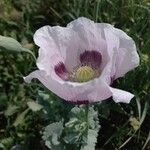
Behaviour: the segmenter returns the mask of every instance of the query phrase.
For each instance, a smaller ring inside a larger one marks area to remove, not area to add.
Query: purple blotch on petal
[[[56,74],[62,79],[65,80],[69,79],[68,78],[68,72],[66,68],[64,63],[62,62],[60,62],[56,65],[55,65],[54,69]]]
[[[99,68],[101,64],[102,60],[102,56],[101,53],[95,50],[89,51],[86,50],[86,51],[81,54],[80,55],[80,62],[83,64],[87,64],[91,65],[95,68]]]

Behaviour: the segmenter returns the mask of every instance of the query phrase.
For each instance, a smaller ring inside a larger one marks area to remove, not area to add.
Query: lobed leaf
[[[27,102],[28,107],[33,111],[38,111],[42,109],[43,107],[43,106],[33,101],[28,101],[30,102]]]
[[[60,142],[59,143],[59,139],[62,133],[64,127],[63,126],[63,122],[59,121],[61,122],[56,122],[51,124],[46,127],[43,133],[43,137],[42,137],[45,142],[46,146],[49,148],[51,148],[56,145],[57,146],[59,146]]]

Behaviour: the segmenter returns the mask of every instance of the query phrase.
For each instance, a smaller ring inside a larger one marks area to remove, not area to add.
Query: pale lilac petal
[[[129,93],[129,92],[114,88],[110,88],[112,92],[112,95],[113,99],[116,103],[121,102],[125,103],[129,103],[134,96],[133,94]]]
[[[131,70],[138,66],[139,64],[139,56],[136,49],[135,43],[132,38],[127,35],[126,33],[121,30],[117,29],[115,29],[114,32],[114,34],[118,36],[120,39],[120,49],[118,50],[119,54],[118,53],[118,58],[122,58],[120,57],[124,58],[118,62],[119,65],[117,66],[116,73],[116,78],[121,77],[126,73]]]
[[[48,73],[46,74],[50,74],[52,69],[53,71],[54,69],[54,67],[58,64],[60,63],[58,62],[62,62],[64,61],[60,55],[59,54],[55,54],[51,55],[51,54],[48,55],[46,51],[40,48],[39,51],[39,56],[36,63],[37,63],[38,68],[41,70],[44,70]]]
[[[37,61],[37,65],[39,69],[44,70],[48,72],[50,72],[50,70],[49,69],[52,64],[56,64],[60,62],[64,62],[66,67],[69,69],[76,65],[78,61],[77,54],[78,56],[77,52],[79,48],[79,39],[75,32],[71,29],[63,27],[57,26],[55,27],[45,26],[36,31],[36,32],[34,35],[34,40],[36,44],[40,47],[39,53],[39,57]],[[52,59],[55,58],[57,59]]]
[[[68,27],[72,29],[76,32],[77,32],[80,38],[84,44],[86,48],[87,47],[88,49],[92,49],[95,48],[90,46],[94,45],[97,33],[96,35],[96,33],[94,21],[92,21],[89,19],[82,17],[79,18],[69,23],[67,26]]]
[[[111,88],[100,79],[96,79],[90,82],[84,83],[75,83],[65,82],[58,79],[54,77],[55,78],[51,78],[49,75],[48,77],[45,71],[36,70],[23,79],[28,83],[30,83],[33,78],[37,78],[42,84],[54,93],[58,95],[60,97],[68,101],[74,102],[80,104],[78,103],[83,103],[87,101],[90,103],[104,100],[112,96],[115,102],[120,102],[129,103],[131,99],[132,99],[134,95],[128,92],[113,88]]]
[[[106,32],[107,29],[107,34],[105,31],[105,36],[112,34],[119,38],[119,47],[115,50],[117,54],[115,59],[116,61],[113,68],[112,67],[112,74],[115,75],[115,79],[119,77],[122,77],[124,74],[133,69],[139,65],[139,56],[136,49],[135,43],[132,38],[127,35],[126,33],[119,29],[113,27],[112,25],[103,23],[98,25],[103,27]],[[108,42],[107,44],[109,44]]]
[[[82,83],[68,82],[61,80],[59,80],[55,74],[51,74],[54,76],[52,77],[47,75],[45,71],[37,70],[33,72],[23,79],[27,82],[30,83],[33,78],[37,78],[41,83],[51,91],[60,97],[68,101],[75,102],[77,103],[81,101],[89,101],[89,103],[99,101],[104,100],[112,96],[112,93],[109,88],[107,84],[106,84],[100,79],[96,79],[89,82]]]
[[[105,100],[112,96],[112,93],[109,88],[108,84],[104,82],[101,78],[97,78],[99,79],[95,79],[95,85],[92,85],[91,83],[92,88],[93,86],[93,91],[92,91],[88,94],[88,98],[92,100],[93,102]]]
[[[110,31],[106,28],[102,29],[104,30],[105,37],[107,45],[107,49],[106,50],[108,54],[108,56],[107,60],[103,60],[106,61],[106,65],[104,66],[102,71],[101,76],[105,82],[107,82],[109,84],[111,83],[112,77],[114,74],[116,70],[114,66],[115,66],[117,60],[116,58],[118,54],[117,51],[118,53],[117,49],[119,48],[119,38],[111,32],[108,32]],[[101,27],[100,24],[99,27]]]
[[[73,29],[78,35],[80,39],[79,43],[78,44],[80,45],[79,54],[81,54],[85,52],[86,51],[99,51],[101,53],[103,61],[102,62],[102,66],[104,66],[106,62],[104,61],[107,60],[107,50],[106,52],[107,46],[104,38],[102,37],[101,32],[98,31],[95,23],[89,19],[82,17],[79,18],[71,22],[67,25],[67,27]]]
[[[59,51],[58,47],[54,40],[50,35],[50,31],[51,27],[47,26],[45,26],[37,30],[35,34],[34,35],[34,40],[35,44],[39,46],[40,47],[39,52],[39,56],[37,60],[37,65],[39,69],[44,70],[49,74],[51,69],[51,67],[54,67],[52,66],[60,61],[63,61],[63,59],[60,54]],[[56,58],[58,59],[55,59]]]

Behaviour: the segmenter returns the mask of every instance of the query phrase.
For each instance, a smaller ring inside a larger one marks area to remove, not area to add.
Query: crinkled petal
[[[75,32],[71,29],[63,27],[57,26],[55,27],[45,26],[39,29],[38,29],[34,35],[34,40],[37,46],[38,45],[40,47],[39,52],[39,57],[37,61],[37,65],[39,69],[44,70],[49,73],[50,71],[50,66],[54,67],[52,65],[52,64],[56,64],[62,61],[69,70],[74,64],[74,67],[77,63],[77,52],[79,48],[79,41],[78,37]]]
[[[97,30],[97,27],[95,23],[91,20],[84,17],[81,17],[71,22],[67,25],[67,27],[73,29],[78,35],[80,39],[79,46],[80,44],[79,54],[81,54],[85,52],[86,51],[99,51],[101,53],[102,57],[102,66],[104,66],[107,60],[107,50],[106,52],[107,46],[105,40],[102,36],[102,32]]]
[[[111,92],[112,90],[112,95],[113,99],[116,103],[121,102],[125,103],[129,103],[130,101],[134,96],[133,94],[129,93],[129,92],[114,88],[110,88]]]
[[[118,53],[118,58],[119,62],[116,64],[119,64],[115,66],[117,66],[116,73],[116,78],[121,77],[126,73],[131,70],[138,66],[139,64],[139,56],[136,49],[135,43],[132,38],[127,35],[126,33],[121,30],[117,29],[113,30],[115,35],[117,35],[120,39],[120,49],[118,50],[119,54]],[[119,59],[119,58],[123,57],[122,58],[124,59],[120,60]]]
[[[105,36],[109,35],[113,33],[115,36],[119,38],[119,49],[118,47],[115,51],[116,54],[117,52],[116,59],[113,60],[116,60],[115,64],[113,65],[114,67],[112,69],[112,74],[115,75],[115,79],[123,76],[124,74],[133,69],[139,65],[139,56],[136,49],[135,43],[132,38],[127,35],[126,33],[119,29],[113,27],[112,25],[103,23],[101,24],[104,28],[105,26],[105,31],[108,30],[105,33]],[[108,42],[107,44],[109,44]]]
[[[47,26],[45,26],[37,30],[35,34],[34,35],[34,40],[35,44],[39,46],[40,47],[39,52],[39,56],[37,60],[37,65],[39,69],[44,70],[49,74],[52,67],[54,67],[53,65],[58,63],[59,61],[63,61],[63,59],[60,54],[59,51],[58,47],[54,40],[50,35],[51,27]],[[56,36],[55,34],[54,36]]]
[[[77,32],[80,38],[84,43],[86,48],[87,47],[89,49],[95,48],[90,46],[94,45],[95,41],[97,35],[94,21],[91,20],[83,17],[81,17],[69,23],[67,26],[68,27],[72,29],[76,32]]]
[[[107,85],[102,80],[98,79],[93,80],[89,82],[81,83],[76,83],[66,82],[58,79],[57,76],[53,76],[53,79],[52,77],[47,75],[45,71],[37,70],[33,72],[23,79],[27,82],[30,83],[33,78],[37,78],[42,84],[54,93],[60,97],[68,101],[75,102],[85,101],[94,102],[104,100],[112,96],[112,93]]]
[[[114,74],[116,70],[115,71],[115,67],[114,67],[117,60],[116,59],[116,58],[118,54],[117,51],[118,53],[117,49],[119,48],[119,38],[111,32],[108,29],[105,25],[106,24],[97,24],[97,27],[99,27],[99,29],[103,30],[104,34],[103,32],[107,45],[107,47],[106,52],[108,53],[107,60],[104,61],[106,61],[105,64],[106,64],[103,68],[101,75],[101,76],[105,81],[106,82],[109,84],[111,83],[111,78]]]

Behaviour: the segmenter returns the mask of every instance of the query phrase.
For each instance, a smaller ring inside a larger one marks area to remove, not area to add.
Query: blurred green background
[[[129,72],[124,78],[119,79],[112,85],[125,90],[130,91],[136,95],[129,105],[125,104],[116,104],[113,102],[103,102],[103,105],[95,104],[99,112],[99,118],[101,126],[97,142],[96,149],[112,150],[121,149],[134,150],[150,149],[150,111],[149,107],[150,97],[150,0],[0,0],[0,35],[10,36],[18,40],[24,47],[33,51],[37,57],[38,53],[38,48],[34,45],[32,37],[35,31],[39,28],[45,25],[59,25],[64,26],[71,21],[81,16],[87,17],[97,22],[105,22],[110,23],[124,31],[135,40],[140,58],[141,59],[140,66],[133,71]],[[36,65],[33,59],[29,54],[21,53],[8,53],[0,50],[0,149],[10,149],[17,144],[23,149],[31,150],[46,149],[42,140],[40,132],[47,123],[50,122],[58,121],[62,118],[68,119],[64,114],[74,105],[60,101],[58,97],[48,91],[44,92],[45,90],[41,84],[40,87],[37,81],[29,85],[25,84],[22,77],[28,74],[32,70],[36,70]],[[27,102],[37,100],[37,96],[43,99],[48,96],[50,100],[48,103],[50,109],[49,111],[49,115],[46,120],[41,111],[35,112],[31,110]]]

